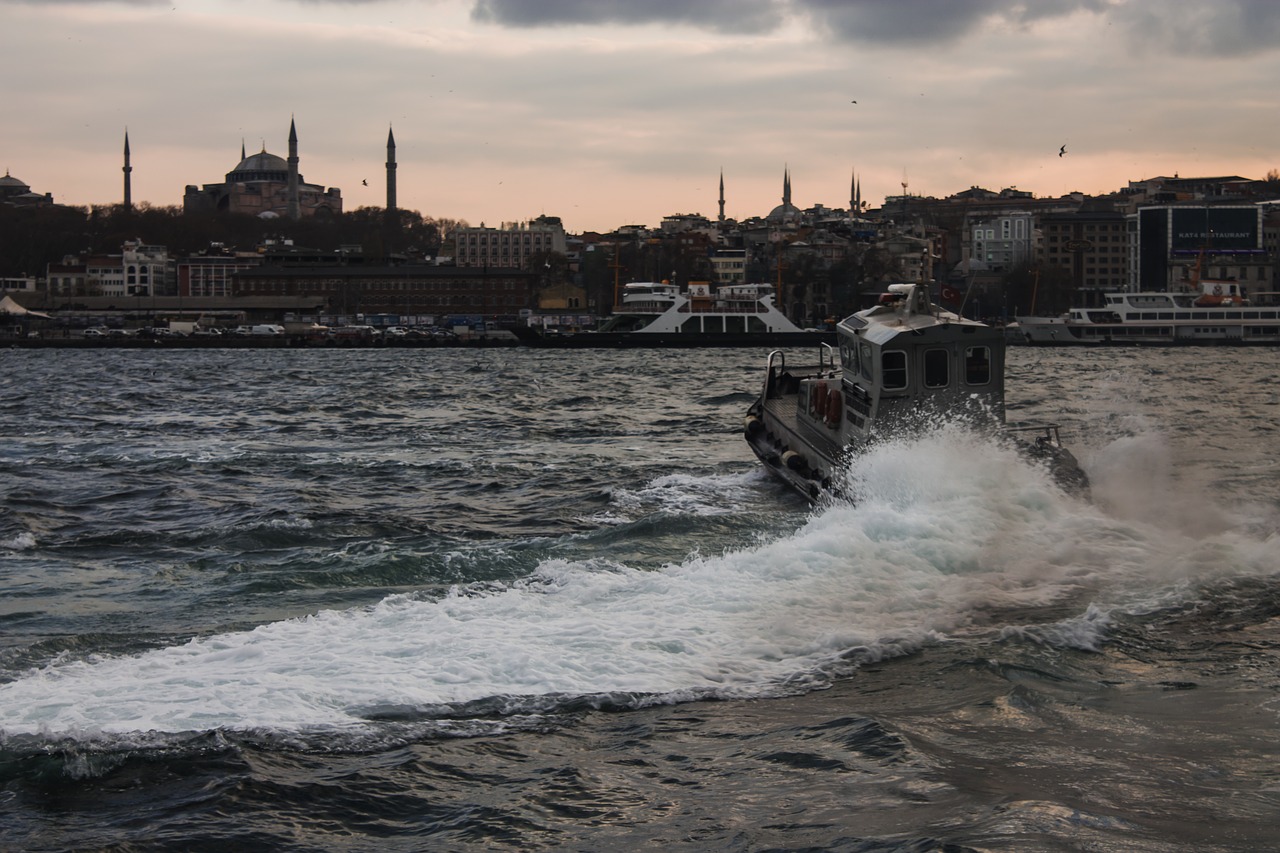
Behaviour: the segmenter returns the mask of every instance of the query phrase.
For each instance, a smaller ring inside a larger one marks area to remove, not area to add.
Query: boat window
[[[991,361],[990,348],[983,346],[967,347],[965,354],[965,371],[966,383],[970,385],[984,385],[989,383],[991,379]]]
[[[859,352],[860,372],[862,377],[870,381],[872,378],[873,362],[871,345],[866,343],[859,344]]]
[[[923,365],[923,380],[925,388],[940,388],[949,385],[949,352],[944,349],[931,349],[924,352]]]
[[[906,388],[908,378],[907,355],[904,351],[884,351],[882,355],[882,384],[885,390],[900,390]]]
[[[857,348],[856,344],[846,342],[841,344],[841,356],[843,367],[855,372],[858,368]]]

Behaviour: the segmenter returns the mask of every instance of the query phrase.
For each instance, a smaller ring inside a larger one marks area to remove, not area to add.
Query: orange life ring
[[[827,408],[827,401],[828,397],[827,388],[825,381],[819,381],[814,387],[811,396],[811,414],[817,417],[824,416]]]
[[[826,420],[828,424],[834,427],[840,425],[842,414],[842,401],[841,394],[838,390],[832,389],[828,395],[827,400]]]

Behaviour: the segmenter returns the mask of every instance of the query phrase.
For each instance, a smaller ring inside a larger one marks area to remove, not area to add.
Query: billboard
[[[1220,251],[1262,249],[1262,240],[1259,208],[1251,207],[1204,207],[1170,208],[1170,248],[1174,251]]]

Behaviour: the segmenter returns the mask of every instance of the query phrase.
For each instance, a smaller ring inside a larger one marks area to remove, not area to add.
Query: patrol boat
[[[1087,479],[1073,455],[1062,444],[1058,424],[1006,424],[1004,416],[1005,337],[1003,331],[960,316],[932,304],[925,284],[890,284],[877,305],[847,317],[837,325],[837,347],[823,344],[817,364],[792,368],[781,349],[769,353],[762,389],[747,411],[744,436],[759,459],[773,473],[811,501],[844,494],[840,474],[849,455],[864,449],[875,441],[921,430],[940,418],[959,419],[989,427],[999,435],[1017,441],[1019,449],[1045,462],[1063,486],[1073,492],[1087,489]]]

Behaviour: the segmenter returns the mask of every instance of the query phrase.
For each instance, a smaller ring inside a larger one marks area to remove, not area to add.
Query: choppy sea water
[[[741,418],[764,369],[762,351],[3,351],[0,364],[0,848],[19,850],[544,850],[1245,851],[1275,849],[1280,835],[1280,483],[1277,479],[1278,350],[1012,350],[1009,380],[1010,418],[1055,418],[1093,479],[1092,500],[1069,497],[1009,451],[954,426],[880,448],[851,464],[858,502],[812,508],[764,476],[740,436]]]

